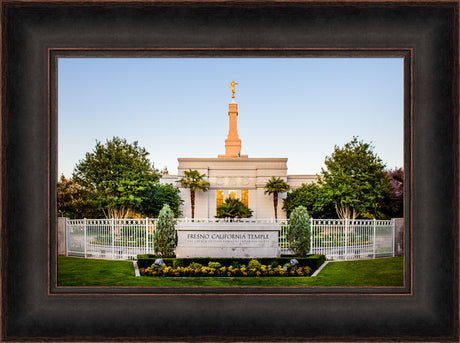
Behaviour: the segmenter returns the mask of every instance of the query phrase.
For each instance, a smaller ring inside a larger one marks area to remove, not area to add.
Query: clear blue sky
[[[69,177],[78,161],[94,148],[96,140],[103,141],[114,136],[125,138],[130,142],[137,140],[150,154],[149,158],[159,170],[166,166],[171,174],[177,173],[177,157],[214,157],[225,152],[225,141],[228,131],[228,105],[231,101],[230,81],[236,80],[236,101],[238,105],[238,130],[242,143],[242,153],[254,157],[288,157],[288,174],[320,174],[326,156],[332,153],[335,145],[341,146],[356,136],[375,145],[374,150],[391,169],[403,166],[403,58],[58,58],[58,172]]]

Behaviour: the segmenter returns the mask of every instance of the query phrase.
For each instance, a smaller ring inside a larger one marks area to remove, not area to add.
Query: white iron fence
[[[115,219],[88,219],[66,220],[66,250],[68,256],[76,256],[111,259],[134,259],[137,254],[149,253],[153,253],[153,238],[156,219]]]
[[[349,260],[364,259],[380,257],[394,256],[394,220],[366,220],[358,219],[354,220],[346,219],[311,219],[311,230],[310,253],[315,254],[325,254],[328,260]],[[286,254],[291,252],[286,237],[286,232],[288,224],[281,226],[280,237],[280,245],[282,253]]]
[[[143,218],[141,219],[86,219],[66,220],[66,251],[68,256],[77,256],[89,258],[119,259],[124,260],[135,259],[138,254],[154,253],[153,241],[156,225],[156,219]],[[350,260],[394,256],[394,220],[367,220],[311,219],[311,240],[310,253],[323,254],[330,260]],[[291,253],[286,235],[288,220],[284,219],[275,221],[280,224],[279,245],[282,255]],[[252,219],[238,219],[239,222],[258,223],[274,223],[275,219]],[[204,218],[206,219],[195,219],[194,222],[228,222],[228,219]],[[190,222],[189,218],[179,218],[177,222]]]

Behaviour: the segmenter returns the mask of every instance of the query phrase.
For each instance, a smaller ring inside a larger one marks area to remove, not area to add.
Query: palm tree
[[[194,219],[195,205],[195,192],[200,191],[206,192],[210,184],[203,179],[206,175],[204,174],[200,174],[197,170],[193,170],[189,169],[188,171],[184,171],[184,175],[179,181],[184,188],[190,188],[191,206],[191,214],[192,220]]]
[[[275,219],[277,219],[278,194],[283,193],[289,190],[290,188],[289,184],[288,184],[283,180],[279,177],[276,177],[272,176],[272,178],[265,184],[264,189],[265,189],[264,194],[273,194],[273,201],[274,205]]]
[[[217,213],[216,218],[236,218],[234,217],[243,218],[248,218],[252,216],[253,211],[244,205],[244,204],[240,199],[236,198],[227,198],[224,203],[217,208]]]

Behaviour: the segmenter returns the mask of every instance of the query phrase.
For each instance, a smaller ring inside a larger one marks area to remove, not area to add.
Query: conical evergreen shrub
[[[309,253],[310,247],[311,234],[310,221],[310,217],[306,208],[300,205],[291,212],[288,228],[286,233],[286,237],[289,244],[291,250],[298,256],[305,256]]]
[[[175,250],[177,243],[177,233],[175,229],[175,224],[174,213],[170,208],[168,204],[165,204],[161,210],[159,214],[158,220],[156,224],[156,228],[154,238],[154,251],[157,256],[166,257],[175,257]]]

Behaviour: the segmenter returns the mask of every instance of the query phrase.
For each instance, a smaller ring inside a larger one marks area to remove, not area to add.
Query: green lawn
[[[260,277],[256,278],[242,277],[220,278],[196,277],[191,278],[157,277],[135,277],[132,262],[123,261],[97,260],[58,256],[58,286],[186,286],[244,286],[258,286],[273,287],[294,286],[313,287],[322,286],[403,286],[403,258],[399,257],[368,260],[337,262],[331,262],[315,277]]]

